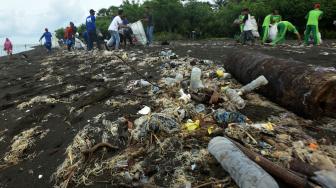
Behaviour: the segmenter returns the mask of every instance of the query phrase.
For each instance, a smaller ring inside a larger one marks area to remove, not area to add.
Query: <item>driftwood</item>
[[[286,169],[275,164],[267,159],[256,153],[246,148],[237,142],[231,139],[230,139],[240,150],[252,160],[259,165],[266,171],[275,177],[279,178],[281,180],[287,184],[294,187],[303,188],[309,187],[313,188],[314,187],[319,187],[314,184],[292,172]]]
[[[297,159],[295,159],[290,162],[290,169],[296,172],[298,172],[305,175],[309,177],[315,176],[314,172],[318,171],[320,170],[316,167],[312,166]]]
[[[336,71],[320,67],[309,65],[305,63],[292,60],[279,59],[259,53],[241,52],[236,52],[229,54],[225,62],[225,69],[229,71],[237,79],[245,85],[261,75],[264,75],[269,82],[268,85],[262,87],[259,91],[264,95],[272,100],[293,111],[300,115],[311,118],[312,117],[317,118],[321,116],[325,116],[336,117]]]
[[[89,149],[85,150],[84,150],[81,152],[85,155],[89,155],[89,156],[93,154],[95,152],[100,148],[103,147],[107,147],[111,149],[119,149],[119,147],[114,146],[108,143],[103,143],[105,142],[97,144],[96,145]]]

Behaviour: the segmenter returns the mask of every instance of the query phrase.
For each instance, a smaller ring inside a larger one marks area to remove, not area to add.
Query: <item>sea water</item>
[[[16,54],[21,52],[28,51],[34,49],[31,47],[35,46],[32,44],[13,44],[13,54]],[[3,50],[4,48],[3,44],[1,44],[0,55],[0,56],[4,56],[7,55],[7,52]]]

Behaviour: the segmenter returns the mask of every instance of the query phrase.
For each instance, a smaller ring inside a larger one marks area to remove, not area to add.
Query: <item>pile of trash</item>
[[[221,66],[210,60],[204,60],[188,57],[179,57],[169,49],[159,53],[157,57],[147,57],[138,62],[144,67],[148,66],[161,68],[160,80],[156,82],[148,80],[145,74],[143,79],[130,81],[124,88],[126,92],[132,92],[141,88],[149,98],[149,105],[144,106],[133,118],[123,117],[116,119],[109,119],[106,113],[101,114],[93,119],[77,134],[72,143],[67,147],[65,160],[59,167],[52,177],[57,187],[66,187],[70,185],[89,185],[100,182],[121,186],[152,186],[189,187],[216,186],[221,187],[230,186],[249,187],[253,185],[257,187],[279,187],[273,176],[290,186],[319,185],[327,187],[333,187],[335,181],[336,147],[325,139],[315,139],[305,133],[303,125],[312,123],[268,101],[253,91],[268,84],[268,80],[262,74],[243,87]],[[261,121],[253,122],[254,117],[249,117],[242,112],[253,104],[264,105],[279,112]],[[104,103],[117,108],[124,103],[108,100]],[[126,63],[128,58],[123,58]]]
[[[14,137],[11,144],[10,149],[10,151],[6,152],[4,155],[0,164],[0,169],[5,168],[9,166],[17,164],[21,161],[25,159],[33,158],[37,154],[34,152],[28,154],[27,151],[29,149],[33,146],[38,139],[42,139],[48,134],[49,130],[43,130],[43,128],[39,126],[37,126],[30,129],[24,131]]]

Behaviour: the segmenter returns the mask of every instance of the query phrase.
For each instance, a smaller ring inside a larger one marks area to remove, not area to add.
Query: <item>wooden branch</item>
[[[103,143],[105,142],[97,144],[96,145],[89,149],[83,151],[81,152],[85,155],[92,154],[97,150],[102,147],[107,147],[111,149],[119,149],[119,147],[111,145],[112,144],[107,143]]]
[[[259,165],[266,171],[272,175],[280,179],[287,184],[296,187],[300,188],[309,187],[313,188],[314,187],[318,187],[318,186],[301,177],[286,169],[282,167],[275,164],[267,159],[256,153],[246,148],[239,143],[229,138],[245,155],[246,155],[252,160]]]

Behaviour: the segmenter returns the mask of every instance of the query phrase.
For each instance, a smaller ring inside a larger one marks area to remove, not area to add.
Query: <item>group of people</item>
[[[132,46],[133,42],[132,35],[132,30],[128,25],[129,23],[127,19],[126,15],[123,14],[123,10],[119,9],[117,15],[113,17],[111,22],[108,28],[111,37],[105,44],[106,49],[119,49],[121,43],[122,41],[126,47],[126,41],[128,40]],[[83,37],[87,45],[88,52],[94,48],[94,43],[96,43],[97,48],[101,49],[103,41],[102,39],[102,35],[99,31],[96,26],[96,19],[95,12],[92,8],[89,12],[90,14],[86,19],[85,23],[86,29],[83,33]],[[77,29],[72,21],[70,24],[65,30],[64,35],[64,40],[68,50],[70,51],[76,42],[76,37],[78,37]],[[152,44],[153,40],[153,32],[154,30],[153,17],[148,8],[146,8],[146,12],[144,18],[140,20],[147,22],[146,34],[148,46]],[[44,34],[41,36],[40,41],[44,38],[45,40],[45,46],[50,53],[52,44],[51,38],[52,36],[46,27]]]
[[[270,41],[270,30],[273,26],[277,31],[276,37],[272,39],[270,44],[275,45],[283,43],[285,40],[287,32],[294,33],[297,37],[300,42],[301,40],[301,36],[297,29],[291,22],[283,20],[281,16],[278,11],[279,10],[274,10],[273,12],[265,17],[262,25],[263,33],[261,40],[262,44],[265,44]],[[304,41],[307,46],[313,41],[313,45],[319,45],[321,42],[321,38],[318,27],[319,21],[322,17],[323,13],[320,9],[320,5],[321,4],[317,3],[314,5],[314,9],[309,12],[306,17],[307,21],[306,29],[304,35]],[[246,44],[247,41],[254,43],[256,35],[253,34],[253,24],[254,18],[250,14],[248,9],[243,9],[242,14],[239,16],[239,20],[241,32],[241,40],[242,44]]]

